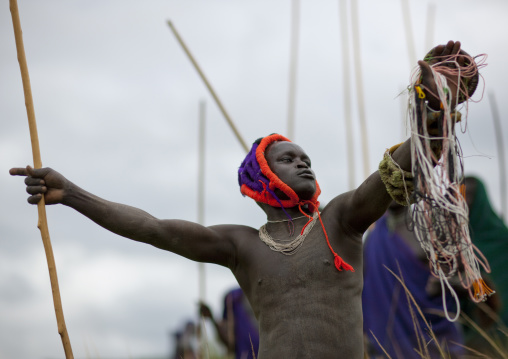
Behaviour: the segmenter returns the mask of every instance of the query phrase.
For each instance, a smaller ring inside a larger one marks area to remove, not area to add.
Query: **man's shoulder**
[[[352,190],[341,194],[332,199],[324,208],[322,212],[322,216],[325,223],[326,223],[327,229],[330,228],[330,231],[336,231],[336,233],[341,233],[358,238],[359,234],[363,233],[356,230],[352,227],[352,221],[356,220],[354,213],[355,213],[352,202],[356,190]]]
[[[355,191],[349,191],[340,194],[335,197],[329,202],[325,206],[322,211],[323,214],[332,215],[339,214],[340,212],[348,207],[349,203],[354,192]]]
[[[258,230],[252,227],[244,225],[226,224],[217,225],[209,226],[209,228],[215,231],[219,234],[224,237],[231,238],[235,238],[242,237],[248,235],[258,235]]]

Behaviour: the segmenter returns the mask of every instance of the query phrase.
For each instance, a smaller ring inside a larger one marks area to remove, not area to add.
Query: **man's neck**
[[[293,218],[299,217],[303,215],[298,206],[283,209],[279,207],[275,207],[262,203],[257,203],[263,210],[267,216],[267,221],[274,221],[289,220],[287,214]],[[307,206],[302,206],[302,210],[309,215],[313,215],[308,211]]]

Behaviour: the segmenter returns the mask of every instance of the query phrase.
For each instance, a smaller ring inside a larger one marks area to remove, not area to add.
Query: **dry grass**
[[[465,353],[462,359],[484,358],[487,359],[508,359],[508,329],[491,309],[482,302],[479,306],[497,325],[496,335],[494,335],[492,330],[488,332],[482,328],[466,314],[463,311],[460,316],[460,323],[467,326],[484,339],[487,344],[486,353],[466,346],[458,343],[452,343],[464,348]],[[417,338],[418,348],[414,348],[415,352],[415,358],[428,359],[435,359],[435,357],[431,357],[428,348],[431,343],[439,350],[439,358],[447,359],[451,359],[446,343],[440,343],[421,309],[405,284],[402,274],[398,275],[388,268],[386,268],[399,282],[403,287],[409,303],[409,308],[413,321],[415,332],[418,333]],[[372,334],[377,343],[382,350],[386,358],[393,359],[382,346],[372,332]],[[425,328],[421,328],[418,320],[418,316],[422,319],[425,324]],[[427,341],[424,331],[431,337],[430,341]],[[443,312],[433,313],[445,317]]]

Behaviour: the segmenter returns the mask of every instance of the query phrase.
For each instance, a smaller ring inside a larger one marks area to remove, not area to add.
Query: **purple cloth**
[[[403,238],[387,229],[386,215],[376,223],[375,228],[367,238],[364,251],[364,287],[362,299],[363,303],[364,331],[368,337],[372,354],[384,355],[372,334],[373,333],[383,348],[389,353],[392,358],[420,358],[413,348],[418,348],[418,341],[405,290],[398,281],[385,267],[389,268],[399,276],[401,272],[405,284],[415,299],[440,343],[447,342],[440,346],[450,353],[452,358],[457,357],[463,350],[452,342],[463,344],[463,339],[455,323],[449,322],[445,317],[429,314],[429,310],[443,312],[442,295],[430,297],[426,292],[425,288],[430,275],[429,267],[419,259]],[[430,341],[427,326],[415,309],[417,321],[425,339],[424,344]],[[428,347],[431,358],[441,358],[434,343],[429,343]],[[447,309],[454,314],[456,308],[450,294],[447,298]]]
[[[240,188],[244,183],[250,188],[258,192],[262,192],[266,185],[268,187],[269,181],[267,177],[262,174],[259,163],[256,158],[256,151],[260,142],[256,142],[252,145],[251,149],[241,164],[238,171],[238,181]],[[265,185],[264,187],[261,181],[262,181]]]
[[[244,295],[242,290],[239,288],[231,291],[227,294],[224,300],[224,306],[223,319],[228,321],[228,308],[231,308],[234,320],[235,350],[235,359],[249,359],[254,358],[253,353],[253,349],[257,358],[259,343],[259,336],[258,325],[247,299]]]

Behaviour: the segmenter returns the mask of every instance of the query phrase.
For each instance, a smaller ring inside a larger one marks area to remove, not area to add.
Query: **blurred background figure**
[[[170,358],[175,359],[197,359],[197,354],[198,343],[196,325],[191,321],[187,321],[182,331],[177,331],[173,334],[174,344],[175,342],[174,348],[175,348],[173,356]]]
[[[508,322],[508,263],[507,259],[508,253],[508,229],[502,219],[495,212],[490,203],[486,189],[482,181],[476,177],[468,176],[465,178],[466,192],[466,199],[469,209],[470,232],[473,243],[483,254],[490,265],[491,273],[484,275],[492,284],[496,292],[484,303],[475,304],[470,301],[464,304],[464,313],[472,319],[488,337],[496,343],[502,352],[508,352],[508,347],[507,343],[508,333],[506,326]],[[473,328],[466,320],[464,327],[466,346],[492,357],[499,357],[499,351],[494,349],[491,343],[489,343],[479,331]]]
[[[442,358],[437,343],[431,339],[427,325],[412,302],[408,298],[406,291],[389,269],[402,279],[431,327],[443,351],[450,354],[450,358],[459,358],[464,351],[460,345],[464,343],[460,328],[456,323],[447,320],[443,311],[443,301],[438,279],[431,275],[427,258],[413,231],[410,209],[393,202],[384,216],[377,221],[374,228],[366,237],[364,252],[364,288],[362,300],[364,321],[364,330],[367,346],[366,350],[370,358],[385,358],[384,350],[393,358]],[[456,311],[456,304],[448,291],[446,297],[446,304],[451,317]]]
[[[224,306],[222,320],[216,321],[209,307],[206,303],[200,303],[200,312],[202,317],[210,319],[217,332],[218,336],[221,341],[227,348],[230,356],[234,353],[234,359],[249,359],[257,357],[259,342],[259,334],[258,323],[255,317],[252,309],[246,297],[241,289],[237,288],[232,290],[227,293],[224,299]]]

